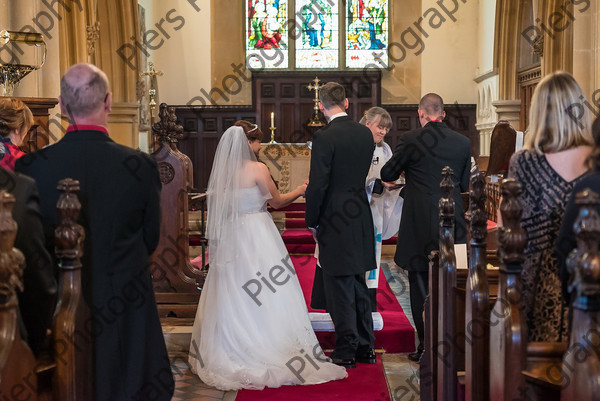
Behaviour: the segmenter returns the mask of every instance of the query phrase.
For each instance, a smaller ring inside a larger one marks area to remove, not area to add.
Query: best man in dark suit
[[[319,245],[319,260],[322,268],[327,310],[331,316],[336,330],[336,345],[332,357],[334,363],[350,368],[355,367],[356,361],[364,363],[375,363],[373,326],[370,300],[365,280],[365,272],[375,268],[374,233],[373,223],[364,183],[372,160],[374,145],[372,134],[368,128],[354,121],[344,113],[349,104],[342,85],[331,82],[323,86],[320,92],[320,108],[330,124],[314,134],[308,187],[306,191],[306,224],[313,232]]]
[[[82,206],[80,222],[85,229],[83,264],[83,295],[92,306],[93,326],[85,333],[94,344],[95,401],[141,399],[170,400],[174,390],[174,383],[157,310],[149,268],[148,259],[158,244],[160,229],[160,182],[156,161],[147,155],[116,143],[109,136],[106,128],[111,107],[111,95],[106,74],[93,65],[79,64],[70,68],[62,79],[60,103],[62,113],[69,116],[70,125],[65,136],[58,143],[18,159],[16,169],[36,179],[41,197],[41,210],[47,234],[52,233],[58,222],[56,211],[58,181],[67,177],[79,180],[81,189],[79,195]],[[52,236],[47,235],[48,248],[53,249]]]
[[[456,228],[455,243],[466,243],[466,229],[462,203],[460,193],[468,190],[470,173],[470,142],[468,138],[448,128],[442,121],[445,117],[443,98],[434,93],[429,93],[422,98],[419,105],[418,114],[422,128],[411,131],[402,135],[392,157],[381,170],[381,179],[385,182],[395,181],[404,171],[406,182],[402,215],[394,260],[398,266],[408,271],[410,290],[411,309],[419,340],[419,344],[416,353],[408,354],[411,360],[418,361],[423,351],[424,331],[423,312],[428,286],[428,256],[431,251],[438,249],[439,235],[439,200],[441,196],[440,183],[442,179],[442,169],[446,166],[450,166],[454,172],[453,179],[455,187],[454,194],[456,217]]]

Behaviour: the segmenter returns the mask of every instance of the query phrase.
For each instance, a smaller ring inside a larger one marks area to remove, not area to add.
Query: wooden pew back
[[[576,195],[576,202],[580,207],[580,212],[574,226],[574,231],[577,236],[578,247],[577,252],[572,254],[567,262],[572,275],[569,287],[572,294],[572,323],[569,347],[564,356],[562,366],[562,390],[561,399],[565,401],[574,401],[587,400],[596,401],[600,400],[600,253],[599,249],[600,239],[600,217],[597,212],[600,207],[600,198],[597,193],[590,190],[586,190]]]
[[[490,342],[490,401],[508,401],[518,399],[522,396],[525,386],[524,378],[521,372],[526,368],[527,333],[525,316],[523,312],[521,273],[524,256],[523,252],[526,244],[525,233],[520,223],[523,208],[520,199],[522,188],[521,184],[513,179],[506,179],[502,186],[503,201],[501,207],[503,226],[499,228],[499,234],[500,280],[497,300],[491,313]]]
[[[22,253],[13,247],[17,231],[17,225],[12,216],[12,210],[15,200],[13,196],[2,189],[0,193],[0,399],[9,399],[17,397],[32,400],[37,400],[37,379],[34,374],[35,360],[33,353],[21,336],[18,323],[18,304],[17,291],[23,291],[22,277],[24,266],[24,257]]]
[[[82,265],[80,260],[82,256],[85,236],[84,228],[76,223],[82,207],[76,195],[80,188],[78,181],[67,178],[59,182],[58,188],[61,193],[57,205],[60,217],[60,224],[55,231],[55,239],[56,255],[59,262],[59,291],[57,307],[54,320],[54,347],[56,362],[53,384],[53,392],[55,400],[68,401],[93,400],[93,343],[94,339],[90,309],[83,297],[82,290],[81,273]]]

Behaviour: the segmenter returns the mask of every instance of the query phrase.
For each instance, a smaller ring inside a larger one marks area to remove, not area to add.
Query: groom
[[[374,231],[372,217],[365,189],[365,181],[372,159],[374,148],[373,136],[368,128],[352,120],[345,112],[348,106],[344,86],[331,82],[323,85],[319,95],[319,106],[329,124],[315,133],[313,139],[309,183],[306,193],[306,223],[319,245],[319,261],[323,271],[323,280],[327,310],[331,316],[336,330],[336,345],[331,357],[334,363],[349,368],[354,368],[357,361],[363,363],[375,363],[373,326],[369,294],[365,281],[365,272],[376,268],[374,245]]]

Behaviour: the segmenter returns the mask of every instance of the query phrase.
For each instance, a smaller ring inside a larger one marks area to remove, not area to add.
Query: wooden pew
[[[0,193],[0,399],[11,399],[23,397],[30,400],[38,400],[37,391],[37,378],[34,372],[36,362],[32,351],[22,338],[19,330],[18,319],[18,300],[16,291],[21,291],[23,287],[22,277],[24,266],[24,257],[22,253],[13,247],[18,226],[12,218],[12,210],[15,200],[13,196],[2,189]]]
[[[519,200],[522,192],[521,184],[513,179],[506,179],[502,186],[503,201],[501,207],[502,218],[504,225],[499,228],[499,237],[500,279],[498,297],[491,314],[490,343],[490,401],[510,401],[522,397],[525,381],[522,371],[526,369],[527,342],[527,334],[526,319],[523,309],[521,287],[521,274],[524,257],[523,251],[526,245],[525,233],[520,224],[522,213],[522,206]]]
[[[489,329],[490,291],[488,286],[486,248],[487,226],[487,218],[485,210],[485,182],[484,173],[480,173],[473,176],[471,180],[471,189],[469,215],[470,225],[470,242],[467,285],[466,290],[465,313],[465,332],[466,336],[465,359],[465,401],[471,401],[475,400],[482,401],[487,400],[489,395]]]
[[[60,181],[58,188],[62,193],[57,204],[61,222],[55,232],[56,255],[59,263],[59,291],[53,329],[53,355],[49,361],[47,355],[42,355],[37,362],[27,344],[22,340],[16,323],[18,303],[15,290],[22,287],[21,279],[23,264],[23,255],[13,247],[17,227],[11,215],[14,198],[4,191],[0,191],[0,399],[21,399],[47,401],[93,401],[93,336],[90,332],[91,317],[89,308],[83,297],[81,290],[81,258],[83,249],[84,229],[76,223],[81,207],[76,194],[79,189],[79,182],[69,179]]]
[[[454,288],[456,284],[456,256],[454,250],[454,231],[455,203],[452,195],[454,188],[452,180],[453,170],[446,166],[442,171],[443,179],[440,185],[443,194],[439,204],[440,210],[439,269],[438,287],[431,289],[437,293],[438,315],[437,321],[438,333],[435,353],[442,356],[441,363],[437,364],[438,385],[437,390],[437,399],[452,399],[457,392],[456,369],[457,356],[454,351],[456,315],[454,302],[440,302],[441,299],[454,299]]]
[[[54,374],[53,387],[54,399],[68,401],[93,400],[93,342],[94,338],[90,308],[83,298],[81,276],[82,265],[80,260],[82,256],[85,237],[84,229],[77,222],[81,209],[81,205],[77,197],[77,193],[80,189],[78,181],[67,178],[59,182],[58,188],[61,193],[57,205],[60,217],[60,224],[55,231],[55,240],[56,254],[60,268],[58,303],[54,319],[54,353],[56,360],[56,369]]]
[[[577,202],[583,207],[574,229],[578,236],[579,251],[569,262],[575,278],[571,287],[574,295],[571,341],[569,348],[564,343],[527,343],[526,321],[523,312],[520,275],[524,258],[525,235],[520,225],[522,210],[520,201],[521,185],[515,180],[505,180],[502,187],[503,200],[501,209],[504,225],[498,231],[498,262],[485,247],[483,176],[474,177],[472,184],[470,216],[470,243],[468,276],[456,264],[452,233],[454,204],[448,196],[451,191],[447,178],[451,172],[445,170],[442,185],[444,195],[440,202],[440,250],[430,256],[430,293],[426,302],[425,341],[426,346],[421,365],[421,400],[451,401],[461,399],[457,376],[464,367],[465,399],[501,401],[524,400],[532,401],[543,400],[600,400],[600,256],[600,218],[596,212],[600,207],[600,197],[588,192],[578,195]],[[485,268],[487,262],[499,263],[499,270]],[[494,302],[493,309],[489,310],[490,302]]]
[[[481,380],[485,390],[485,381],[478,378],[482,370],[473,368],[482,354],[485,360],[487,341],[486,335],[481,333],[481,323],[481,319],[485,320],[485,310],[490,310],[490,302],[494,302],[498,287],[498,269],[487,269],[487,263],[497,266],[496,250],[486,250],[485,239],[487,220],[484,208],[483,175],[478,176],[477,181],[472,182],[469,216],[471,224],[470,237],[469,268],[456,265],[453,232],[455,207],[453,199],[448,195],[452,193],[451,170],[444,169],[443,174],[444,178],[441,184],[443,196],[440,202],[440,250],[432,253],[430,257],[430,280],[429,294],[425,306],[425,349],[420,368],[421,384],[421,400],[437,400],[450,401],[459,399],[459,378],[470,381]],[[467,306],[467,291],[469,295],[469,316],[480,320],[466,319],[465,313]],[[466,372],[468,349],[471,357],[471,370]],[[484,280],[489,280],[489,290],[485,292]],[[487,304],[480,300],[488,298]],[[471,233],[478,230],[474,237]]]
[[[526,320],[523,311],[521,273],[524,257],[523,253],[526,243],[525,234],[520,225],[522,210],[520,199],[522,188],[520,183],[513,179],[505,179],[502,185],[502,198],[501,211],[504,224],[499,230],[500,286],[499,297],[492,311],[490,332],[491,346],[489,366],[490,366],[490,399],[494,401],[519,399],[536,400],[560,400],[561,368],[561,359],[567,345],[563,343],[528,342]]]
[[[590,190],[586,190],[576,195],[576,202],[580,207],[580,212],[574,226],[574,231],[577,236],[578,248],[577,253],[571,255],[567,263],[572,275],[569,289],[572,294],[572,322],[569,347],[563,358],[562,369],[563,375],[561,401],[578,401],[585,400],[600,401],[600,254],[599,250],[600,236],[600,218],[597,211],[600,207],[600,198],[597,193]]]

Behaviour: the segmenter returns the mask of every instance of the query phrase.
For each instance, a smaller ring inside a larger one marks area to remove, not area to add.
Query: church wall
[[[421,1],[410,1],[396,2],[390,1],[390,36],[389,40],[390,46],[389,56],[390,60],[389,71],[382,71],[382,104],[414,104],[419,102],[421,95],[421,67],[422,59],[419,53],[421,46],[414,36],[420,34],[414,23],[422,16]]]
[[[583,91],[587,98],[595,107],[596,113],[600,112],[600,4],[600,0],[590,0],[590,7],[586,12],[577,14],[573,24],[573,74],[582,87]]]
[[[476,72],[478,61],[478,31],[479,1],[457,2],[447,0],[442,2],[451,12],[455,6],[456,10],[451,16],[442,10],[438,0],[423,0],[422,6],[425,21],[433,21],[440,28],[434,29],[430,28],[431,23],[422,23],[427,29],[428,37],[424,39],[426,47],[421,55],[421,90],[422,94],[433,92],[440,94],[446,103],[477,104],[477,87],[473,79]],[[434,11],[428,11],[432,8],[439,12],[443,19],[436,18]]]
[[[479,6],[477,22],[477,38],[478,42],[477,51],[478,56],[477,75],[488,73],[494,69],[494,43],[496,12],[496,0],[479,1]]]
[[[158,78],[158,89],[160,101],[170,104],[186,104],[190,99],[199,94],[202,88],[211,89],[211,8],[210,1],[206,0],[189,1],[185,0],[139,0],[139,4],[146,8],[146,26],[148,38],[155,38],[149,41],[155,49],[148,47],[148,61],[153,61],[157,70],[163,71],[164,75]]]
[[[475,80],[477,84],[478,99],[477,102],[477,120],[476,127],[480,135],[480,155],[489,155],[489,150],[492,130],[498,120],[498,116],[492,102],[498,100],[498,77],[497,70],[494,63],[494,44],[496,16],[496,0],[479,1],[478,22],[478,41],[477,52],[478,56]]]
[[[216,104],[241,105],[252,105],[252,85],[241,78],[241,87],[234,87],[234,81],[226,79],[230,75],[239,76],[243,74],[248,74],[245,70],[245,53],[244,30],[245,6],[244,1],[230,0],[211,0],[211,32],[212,36],[211,61],[212,75],[208,86],[203,87],[210,97],[197,91],[198,100],[193,103],[201,106],[200,97],[207,105]],[[235,72],[232,64],[241,66],[241,73]],[[214,90],[221,90],[225,95],[225,99],[216,92],[210,92]]]

